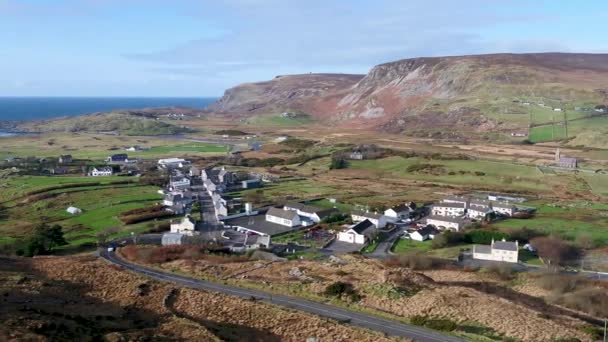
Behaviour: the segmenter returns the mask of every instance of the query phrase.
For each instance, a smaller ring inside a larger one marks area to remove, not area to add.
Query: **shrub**
[[[425,316],[420,315],[416,315],[412,317],[411,316],[410,322],[411,324],[419,326],[424,326],[427,322],[427,317]]]
[[[495,275],[502,280],[511,280],[513,279],[515,275],[515,271],[514,270],[510,265],[502,263],[493,263],[483,270],[487,272]]]
[[[558,274],[548,273],[540,276],[536,279],[535,283],[542,288],[546,290],[554,292],[554,294],[562,294],[574,291],[587,285],[588,280],[583,278],[579,276],[569,275],[564,275]]]
[[[453,321],[446,319],[435,319],[431,320],[428,320],[424,326],[430,329],[449,332],[454,330],[457,328],[457,324]]]
[[[345,296],[353,302],[360,301],[361,297],[353,288],[352,284],[338,281],[327,286],[324,292],[325,296],[336,297],[340,298]]]
[[[389,266],[405,267],[409,268],[413,270],[421,270],[436,269],[444,267],[448,265],[448,261],[423,255],[411,254],[409,255],[404,255],[390,258],[386,260],[386,264]]]
[[[581,331],[585,332],[587,334],[594,340],[601,340],[603,337],[603,329],[598,328],[594,326],[589,325],[581,328]]]
[[[468,243],[479,244],[490,244],[492,240],[499,241],[504,238],[507,239],[508,237],[505,233],[493,231],[485,230],[475,230],[470,232],[469,232],[464,235],[464,242]]]
[[[299,150],[303,150],[308,148],[312,146],[316,143],[315,141],[303,139],[293,138],[288,138],[288,139],[279,143],[281,145],[287,146],[294,149]]]
[[[476,171],[473,173],[477,176],[484,176],[486,175],[485,172],[477,171]]]

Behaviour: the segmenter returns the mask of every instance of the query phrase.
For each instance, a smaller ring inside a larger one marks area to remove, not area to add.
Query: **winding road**
[[[159,271],[131,263],[118,257],[114,253],[104,250],[100,252],[100,256],[112,263],[134,272],[141,274],[160,281],[170,282],[187,287],[226,294],[248,299],[253,299],[317,315],[390,335],[408,338],[418,342],[462,342],[465,340],[455,337],[441,334],[424,328],[418,327],[379,317],[326,304],[295,297],[272,294],[262,291],[215,283]]]

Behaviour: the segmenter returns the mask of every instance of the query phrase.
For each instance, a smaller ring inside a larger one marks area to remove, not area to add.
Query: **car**
[[[107,250],[109,252],[114,252],[115,251],[115,247],[108,247]]]

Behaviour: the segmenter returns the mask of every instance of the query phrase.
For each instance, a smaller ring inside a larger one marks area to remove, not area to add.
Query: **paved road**
[[[102,249],[100,256],[115,264],[119,265],[127,269],[161,281],[171,282],[184,286],[199,289],[218,292],[243,298],[266,302],[285,307],[318,315],[390,335],[408,338],[418,342],[461,342],[465,340],[451,336],[447,336],[430,330],[350,310],[299,298],[271,294],[266,292],[219,284],[163,272],[132,264],[118,257],[113,253]]]
[[[380,259],[389,257],[389,250],[392,245],[396,239],[398,239],[403,232],[406,227],[395,228],[389,235],[385,240],[379,243],[377,247],[373,252],[365,254],[367,256],[371,258],[375,258]]]
[[[200,206],[202,221],[200,229],[205,232],[214,231],[218,230],[219,223],[215,215],[215,211],[213,201],[211,197],[207,191],[200,191],[199,196]]]

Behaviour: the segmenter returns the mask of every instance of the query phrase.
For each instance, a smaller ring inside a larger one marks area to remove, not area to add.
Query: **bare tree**
[[[531,245],[538,251],[538,255],[543,259],[546,264],[554,266],[564,266],[576,264],[582,255],[583,254],[581,249],[570,244],[560,239],[552,237],[537,237],[530,241]]]

